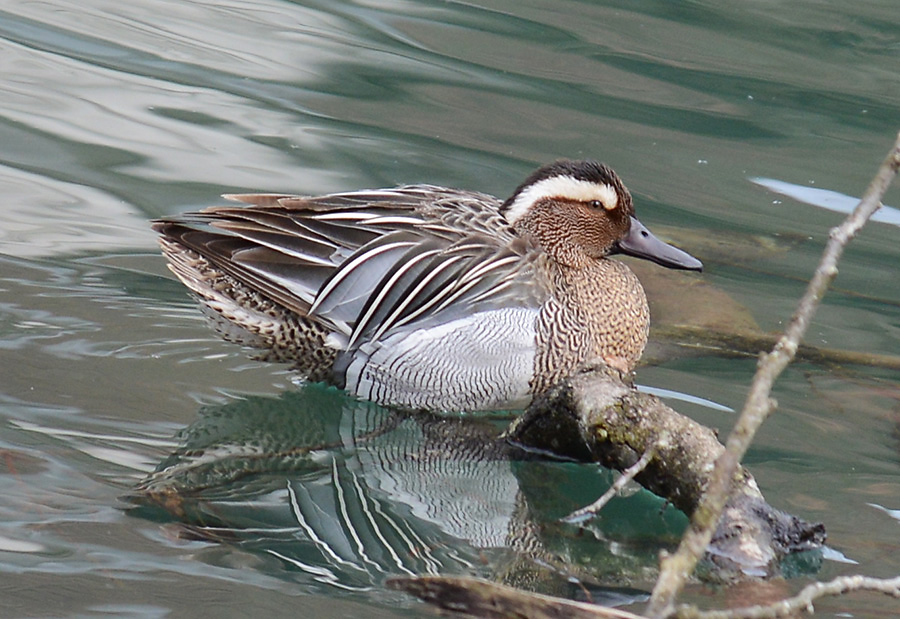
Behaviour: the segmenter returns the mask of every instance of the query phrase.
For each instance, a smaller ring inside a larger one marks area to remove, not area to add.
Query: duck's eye
[[[600,200],[593,200],[591,201],[590,202],[590,206],[595,209],[601,209],[603,206]]]

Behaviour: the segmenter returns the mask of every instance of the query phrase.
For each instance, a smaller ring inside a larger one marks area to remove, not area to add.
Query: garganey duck
[[[669,268],[701,270],[702,264],[688,254],[657,239],[636,219],[631,195],[613,170],[597,161],[560,161],[542,167],[526,179],[505,202],[486,194],[423,184],[307,197],[269,194],[226,195],[250,206],[223,206],[154,221],[170,269],[201,301],[208,316],[226,339],[266,350],[265,359],[292,363],[309,380],[330,382],[359,397],[387,405],[449,411],[516,409],[584,364],[600,360],[625,372],[631,371],[642,354],[649,332],[649,310],[644,290],[631,269],[608,255],[622,253],[649,259]]]

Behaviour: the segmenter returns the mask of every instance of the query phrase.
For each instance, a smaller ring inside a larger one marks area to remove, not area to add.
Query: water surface
[[[784,1],[727,6],[706,2],[351,2],[9,1],[0,8],[0,182],[7,206],[0,213],[0,565],[5,613],[16,616],[294,615],[394,617],[428,613],[415,601],[383,588],[387,574],[440,572],[490,575],[509,558],[507,533],[527,522],[543,524],[547,551],[588,567],[580,576],[615,585],[617,572],[640,573],[678,534],[684,520],[644,491],[618,501],[581,537],[554,522],[601,492],[609,476],[582,466],[447,458],[432,424],[409,424],[323,388],[300,389],[285,368],[257,362],[208,331],[181,285],[167,275],[147,220],[217,202],[221,193],[238,191],[319,192],[427,181],[507,195],[533,167],[558,157],[595,157],[615,166],[635,196],[639,216],[649,227],[705,260],[702,292],[668,294],[651,269],[644,269],[659,325],[676,312],[735,327],[777,331],[788,318],[839,214],[765,190],[755,177],[860,196],[900,127],[900,17],[892,0],[857,3]],[[861,364],[800,362],[787,371],[775,390],[780,406],[746,459],[771,504],[827,526],[830,546],[859,564],[824,560],[818,578],[854,573],[895,576],[897,521],[886,509],[900,509],[897,370]],[[817,347],[894,357],[900,354],[899,230],[890,223],[873,223],[854,242],[806,340]],[[238,477],[185,505],[184,520],[207,528],[187,529],[168,513],[128,511],[126,497],[161,462],[175,463],[196,440],[245,451],[250,436],[294,438],[313,448],[290,463],[295,471]],[[691,354],[658,338],[638,382],[740,408],[756,361],[751,357]],[[893,614],[895,600],[860,597],[817,604],[820,613]],[[696,404],[675,402],[678,409],[726,432],[734,416]],[[432,445],[429,475],[410,464],[409,451]],[[706,603],[728,603],[728,593],[695,587],[689,595]],[[340,522],[379,524],[356,540]],[[807,573],[778,586],[793,592],[813,576]],[[645,591],[653,580],[643,576],[628,583]],[[900,207],[896,186],[884,202]]]

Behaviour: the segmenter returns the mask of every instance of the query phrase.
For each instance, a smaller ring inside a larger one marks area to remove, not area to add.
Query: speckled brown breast
[[[537,324],[537,352],[531,391],[536,395],[585,364],[599,360],[625,371],[631,371],[640,358],[648,338],[649,328],[649,309],[645,293],[635,274],[622,262],[603,258],[593,261],[588,267],[575,269],[557,265],[552,279],[553,297],[542,307]]]

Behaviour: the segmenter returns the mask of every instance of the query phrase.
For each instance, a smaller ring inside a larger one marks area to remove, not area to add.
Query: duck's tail
[[[154,228],[163,234],[159,243],[170,269],[183,284],[189,288],[199,301],[204,314],[213,328],[226,340],[261,350],[255,357],[267,361],[291,363],[302,373],[312,380],[325,380],[329,378],[337,351],[325,345],[329,330],[304,314],[288,309],[219,268],[205,256],[179,242],[173,229],[167,230],[163,222],[155,222]]]

